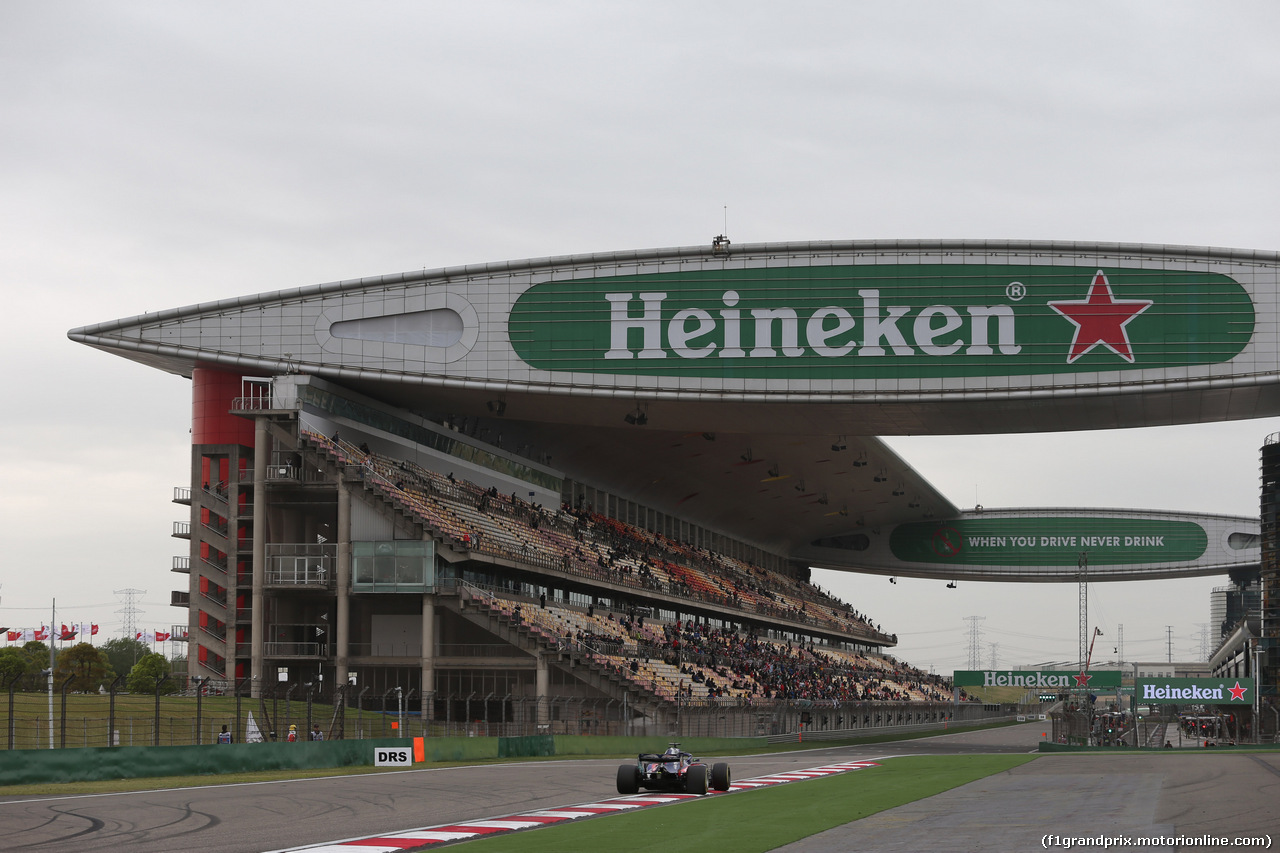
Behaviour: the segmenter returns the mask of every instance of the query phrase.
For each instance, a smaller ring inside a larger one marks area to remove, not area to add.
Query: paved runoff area
[[[1236,753],[1190,750],[1151,750],[1144,754],[1051,753],[1008,771],[820,833],[777,849],[783,853],[902,853],[933,849],[949,851],[1116,850],[1206,853],[1243,849],[1268,849],[1280,839],[1280,753]],[[971,741],[1007,742],[1019,730],[1028,735],[1031,726],[961,735]],[[901,752],[909,752],[911,743],[898,743]]]
[[[520,830],[580,819],[669,804],[688,799],[697,799],[700,795],[677,793],[642,793],[553,809],[544,809],[499,818],[428,827],[380,836],[356,838],[334,843],[292,849],[311,853],[388,853]],[[877,766],[874,762],[846,762],[733,782],[726,793],[778,785],[834,775]],[[714,795],[722,792],[711,791],[708,795]]]
[[[1050,755],[1000,774],[818,834],[778,849],[787,853],[895,853],[927,849],[930,838],[947,851],[1102,850],[1213,852],[1250,847],[1266,849],[1280,840],[1280,810],[1275,806],[1280,789],[1280,755],[1233,755],[1157,754],[1149,756]]]

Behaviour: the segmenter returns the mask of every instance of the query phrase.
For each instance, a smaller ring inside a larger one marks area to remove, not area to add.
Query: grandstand
[[[601,731],[676,731],[722,718],[734,733],[935,721],[966,710],[943,681],[890,658],[894,630],[812,585],[809,567],[943,579],[1077,581],[1080,537],[1090,541],[1089,580],[1179,577],[1251,568],[1260,562],[1258,519],[1137,510],[1042,509],[960,510],[875,435],[1114,428],[1280,414],[1280,352],[1275,345],[1280,256],[1261,252],[1120,244],[974,241],[859,241],[732,246],[723,238],[709,246],[539,259],[386,275],[206,303],[72,330],[71,339],[192,380],[192,481],[174,492],[190,516],[174,533],[190,543],[173,570],[190,576],[172,603],[186,609],[190,672],[258,697],[302,686],[362,705],[396,694],[429,721],[475,721],[550,731],[590,722]]]
[[[770,732],[798,725],[805,707],[827,708],[816,725],[859,724],[856,709],[874,703],[879,718],[891,713],[935,721],[953,715],[946,682],[884,656],[896,640],[853,607],[792,574],[627,523],[574,499],[573,483],[562,484],[562,501],[550,506],[523,498],[505,463],[485,468],[486,479],[455,474],[452,462],[503,459],[502,451],[446,425],[364,402],[365,421],[334,416],[306,399],[342,400],[344,391],[317,380],[286,379],[265,394],[261,382],[248,383],[227,405],[233,416],[268,419],[263,513],[271,530],[294,531],[294,542],[271,542],[264,552],[263,611],[274,617],[255,632],[249,596],[254,588],[251,529],[258,507],[252,466],[232,459],[243,447],[202,446],[196,464],[201,477],[216,471],[218,481],[192,498],[201,518],[197,588],[195,663],[208,678],[245,681],[254,643],[225,639],[264,636],[261,654],[292,682],[310,678],[376,697],[400,687],[428,721],[484,720],[486,731],[577,731],[583,721],[563,718],[588,706],[597,731],[667,731],[682,714],[685,732],[715,714],[718,730]],[[386,554],[361,547],[381,540]],[[233,581],[226,573],[232,559],[240,568]],[[424,444],[402,436],[431,434]]]

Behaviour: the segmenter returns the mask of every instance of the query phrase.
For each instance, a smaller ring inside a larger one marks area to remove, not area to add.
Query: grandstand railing
[[[348,643],[348,656],[352,658],[422,658],[422,648],[421,643]]]
[[[489,657],[513,657],[518,653],[508,644],[447,644],[443,643],[436,646],[436,654],[438,658]]]
[[[291,464],[270,464],[267,469],[266,479],[269,481],[297,481],[301,472]]]
[[[204,494],[209,495],[225,503],[228,499],[228,483],[224,480],[212,485],[207,483],[203,485],[202,490]]]
[[[264,646],[264,656],[271,658],[322,658],[327,656],[327,649],[325,644],[312,642],[266,642]]]
[[[225,642],[226,638],[226,624],[218,625],[205,624],[198,626],[201,633],[209,636],[221,642]]]
[[[317,566],[304,563],[300,565],[287,563],[281,564],[277,563],[268,567],[264,574],[264,584],[271,586],[305,586],[315,588],[333,589],[336,585],[334,573],[322,565]]]
[[[272,393],[256,396],[238,397],[234,398],[231,404],[231,411],[236,412],[269,411],[295,411],[301,409],[301,403],[295,394],[287,398],[274,391]]]
[[[225,518],[218,517],[216,521],[202,521],[200,526],[204,529],[212,532],[224,538],[228,537],[228,524]]]
[[[213,603],[224,609],[227,607],[227,596],[226,591],[224,588],[220,593],[215,590],[200,590],[199,597]]]
[[[213,555],[201,557],[202,562],[218,570],[224,574],[227,572],[227,561],[225,555],[220,559]]]

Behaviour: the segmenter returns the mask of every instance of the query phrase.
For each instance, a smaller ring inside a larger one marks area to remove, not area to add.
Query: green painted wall
[[[412,747],[412,738],[285,743],[263,743],[223,745],[12,750],[0,754],[0,785],[34,784],[190,775],[214,775],[271,770],[300,770],[373,765],[373,750],[383,746]],[[516,738],[466,737],[427,738],[424,742],[426,762],[465,761],[525,756],[634,755],[643,752],[662,752],[668,741],[660,737],[537,736]],[[683,748],[697,755],[724,752],[764,745],[764,738],[689,738],[681,741]]]
[[[412,745],[412,739],[365,739],[321,742],[231,744],[227,745],[91,748],[43,750],[17,750],[4,753],[0,763],[0,785],[30,784],[189,775],[212,775],[269,770],[315,769],[352,766],[373,765],[373,751],[379,747]],[[427,761],[465,761],[498,757],[498,744],[496,738],[432,738],[425,741]]]

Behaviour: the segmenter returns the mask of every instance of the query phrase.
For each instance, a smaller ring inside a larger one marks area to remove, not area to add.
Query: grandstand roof
[[[310,373],[411,411],[470,419],[492,442],[579,480],[815,565],[874,569],[856,534],[887,537],[901,525],[959,518],[961,511],[875,436],[1111,428],[1256,417],[1280,414],[1279,257],[1275,253],[1127,244],[959,241],[867,241],[733,245],[721,240],[710,246],[548,258],[385,275],[224,300],[74,329],[71,339],[186,377],[199,365],[259,376]],[[1253,558],[1251,549],[1223,545],[1219,552],[1169,561],[1149,554],[1132,565],[1158,564],[1162,574],[1202,573]],[[1205,540],[1251,533],[1249,519],[1236,519],[1228,532],[1214,530]],[[1036,579],[1074,577],[1065,563],[1043,567]],[[972,565],[931,569],[934,576],[965,575]],[[893,555],[879,570],[914,571]]]

